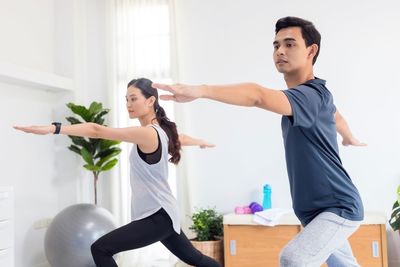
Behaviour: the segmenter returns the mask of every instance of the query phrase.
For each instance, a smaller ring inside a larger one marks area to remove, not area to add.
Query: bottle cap
[[[271,186],[269,184],[265,184],[263,188],[265,189],[263,190],[271,190]]]

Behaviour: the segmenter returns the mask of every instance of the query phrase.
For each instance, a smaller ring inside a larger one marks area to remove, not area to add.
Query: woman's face
[[[153,106],[155,98],[153,97],[146,99],[142,93],[141,90],[133,86],[131,86],[127,88],[126,100],[126,104],[127,110],[131,119],[135,118],[139,118],[145,116],[150,112],[154,110]]]

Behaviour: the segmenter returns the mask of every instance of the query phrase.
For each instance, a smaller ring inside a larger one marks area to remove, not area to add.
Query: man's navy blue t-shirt
[[[284,91],[292,107],[292,116],[282,116],[282,128],[286,157],[287,168],[294,210],[296,215],[304,226],[322,212],[332,212],[348,220],[359,221],[363,220],[364,214],[362,202],[359,193],[345,169],[343,168],[338,149],[335,118],[334,114],[336,110],[331,93],[325,86],[325,80],[316,78],[305,83]]]

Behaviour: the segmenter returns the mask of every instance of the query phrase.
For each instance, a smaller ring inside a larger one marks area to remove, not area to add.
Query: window
[[[172,83],[171,52],[170,1],[166,0],[141,1],[137,0],[119,0],[113,2],[111,6],[111,26],[112,40],[110,40],[113,51],[112,61],[114,78],[115,94],[114,108],[117,112],[116,120],[118,127],[137,126],[140,122],[129,120],[125,103],[126,85],[133,78],[145,77],[157,82],[166,83]],[[129,175],[129,153],[132,146],[128,144],[123,144],[120,163],[121,193],[121,212],[123,213],[124,223],[130,222],[130,198]],[[163,247],[160,242],[149,247],[130,253],[126,261],[139,266],[144,266],[148,264],[155,264],[160,267],[159,260],[167,261],[170,257],[168,250]],[[176,170],[174,164],[169,164],[169,184],[174,195],[176,198]],[[170,119],[174,121],[173,110],[173,103],[160,101],[160,105],[162,105]]]

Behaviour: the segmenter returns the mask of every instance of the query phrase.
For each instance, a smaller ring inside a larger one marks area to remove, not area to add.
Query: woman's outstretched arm
[[[157,133],[153,127],[138,127],[116,128],[112,128],[93,123],[80,123],[82,124],[66,125],[61,125],[60,134],[75,136],[104,139],[114,140],[138,144],[143,150],[151,150],[157,148]],[[14,126],[15,129],[28,133],[42,135],[53,134],[57,128],[53,125],[46,126]]]

